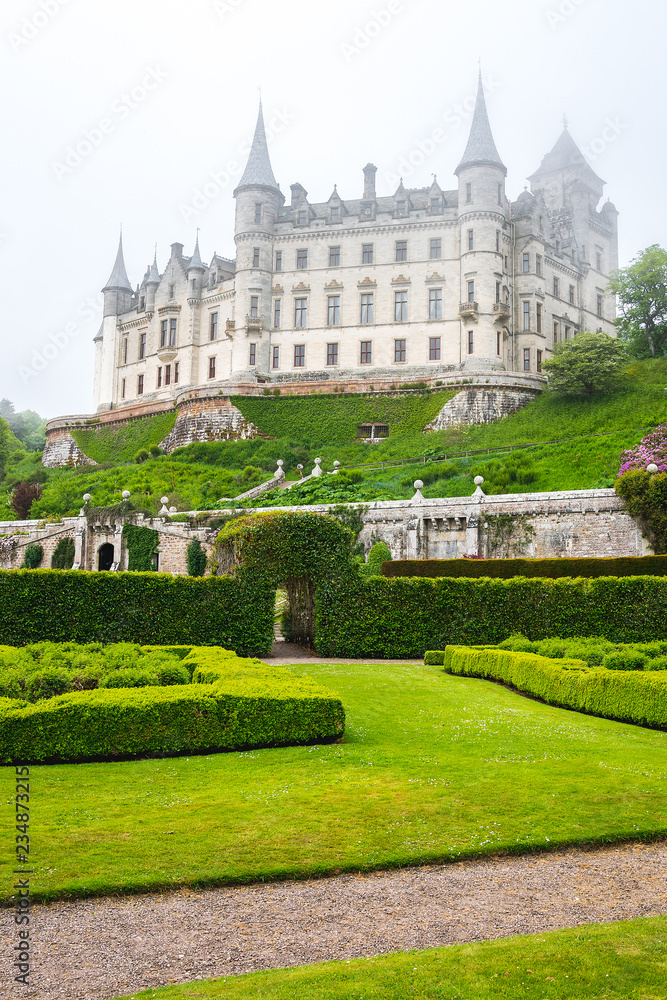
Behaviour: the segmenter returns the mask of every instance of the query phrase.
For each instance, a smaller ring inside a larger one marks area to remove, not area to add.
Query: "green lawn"
[[[449,947],[255,973],[134,993],[130,1000],[214,1000],[294,1000],[472,1000],[517,1000],[528,996],[548,1000],[600,1000],[611,997],[617,1000],[664,1000],[667,996],[667,917],[658,917],[578,928]]]
[[[576,843],[667,834],[667,734],[591,717],[537,703],[482,680],[446,676],[441,668],[418,665],[310,664],[296,667],[342,695],[347,721],[344,744],[104,764],[31,767],[31,834],[36,871],[31,886],[36,900],[192,884],[219,884],[377,868]],[[5,769],[6,801],[11,793],[14,769]],[[8,853],[4,853],[5,886],[10,886]]]

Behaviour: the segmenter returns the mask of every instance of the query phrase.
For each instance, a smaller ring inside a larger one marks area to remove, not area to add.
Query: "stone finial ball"
[[[418,479],[418,480],[414,481],[414,485],[413,483],[415,489],[418,490],[422,489],[424,485],[423,481]]]
[[[164,505],[168,504],[169,499],[167,496],[163,496],[162,498],[161,496],[160,502]]]
[[[647,466],[647,472],[652,475],[653,475],[659,472],[657,465],[653,463],[652,463]]]
[[[474,479],[474,484],[477,486],[481,486],[484,482],[484,477],[480,476],[476,476]]]
[[[333,467],[337,469],[338,468],[339,468],[341,464],[339,461],[335,460],[333,463]]]
[[[318,457],[314,459],[314,461],[316,465],[320,465],[322,461],[322,457]]]
[[[277,460],[277,466],[281,468],[284,464],[284,461],[282,460]]]
[[[130,498],[131,494],[129,490],[124,490],[122,493],[122,498],[126,500]]]
[[[83,495],[83,499],[85,503],[88,503],[92,498],[90,494],[88,493],[87,493]]]
[[[298,464],[297,467],[298,470],[303,470],[304,467],[303,464]]]

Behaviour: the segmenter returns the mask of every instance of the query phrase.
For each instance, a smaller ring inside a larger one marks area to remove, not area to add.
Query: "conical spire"
[[[551,151],[544,156],[539,168],[527,179],[531,181],[538,179],[541,175],[579,167],[580,175],[589,180],[594,180],[596,187],[605,183],[594,171],[572,137],[566,124],[562,132]]]
[[[468,142],[462,159],[455,172],[457,176],[463,168],[473,166],[493,166],[501,168],[506,175],[507,171],[500,158],[494,141],[488,117],[481,73],[480,69],[476,102]]]
[[[102,291],[109,289],[120,289],[132,292],[132,289],[127,274],[124,261],[122,241],[122,231],[121,231],[116,259],[114,266],[109,279]]]
[[[253,141],[244,173],[235,192],[249,186],[258,187],[267,187],[279,191],[272,169],[269,156],[264,124],[262,105],[260,100],[258,116]]]
[[[156,249],[155,247],[154,259],[147,279],[146,280],[146,284],[154,284],[158,285],[160,282],[160,275],[157,263],[156,254]]]
[[[193,254],[188,265],[188,270],[198,269],[203,271],[206,269],[201,259],[200,254],[198,240],[198,234],[197,232],[196,242]]]

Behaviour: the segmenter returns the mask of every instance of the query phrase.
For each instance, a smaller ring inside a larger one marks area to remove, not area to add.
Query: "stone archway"
[[[101,545],[98,550],[98,571],[106,571],[111,570],[114,560],[114,545],[108,542]]]

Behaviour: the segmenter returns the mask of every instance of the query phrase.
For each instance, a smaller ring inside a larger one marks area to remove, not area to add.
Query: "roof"
[[[461,161],[455,172],[457,176],[462,169],[470,166],[487,165],[500,167],[506,175],[507,171],[499,156],[492,134],[487,112],[482,79],[480,71],[478,86],[478,90],[468,142]]]
[[[146,284],[152,283],[159,284],[161,280],[156,258],[156,251],[155,253],[153,262],[148,276],[146,280]]]
[[[596,178],[600,184],[605,184],[595,173],[565,126],[560,136],[551,151],[544,156],[538,170],[529,177],[529,181],[546,173],[561,171],[569,167],[583,167],[588,174]]]
[[[196,242],[193,254],[188,265],[188,270],[197,269],[206,270],[206,266],[202,262],[200,255],[198,240],[198,236],[197,234]]]
[[[252,144],[245,170],[237,187],[237,191],[245,187],[251,186],[267,187],[279,191],[272,169],[269,156],[263,117],[262,105],[260,100],[258,116]]]
[[[124,262],[122,242],[122,234],[121,232],[116,258],[112,272],[103,290],[112,289],[120,289],[132,292],[132,289],[127,274]]]

